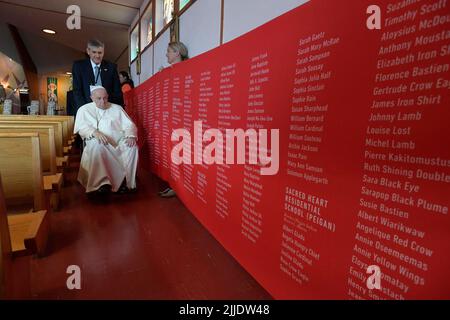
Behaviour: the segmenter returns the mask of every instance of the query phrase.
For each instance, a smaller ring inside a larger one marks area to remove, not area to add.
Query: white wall
[[[210,50],[220,45],[221,12],[221,0],[197,0],[180,18],[180,41],[187,45],[189,52],[189,56],[193,57]]]
[[[1,52],[15,61],[19,63],[21,63],[20,57],[16,48],[15,43],[12,37],[9,29],[6,23],[0,23],[0,52]]]
[[[127,71],[129,74],[129,68],[128,70],[129,64],[129,60],[127,54],[127,52],[124,52],[115,63],[117,64],[118,69],[119,73],[121,71]]]
[[[286,12],[299,6],[310,0],[224,0],[224,8],[223,43],[228,42],[248,32]],[[221,11],[221,0],[198,0],[193,4],[180,16],[180,41],[186,44],[189,50],[189,55],[191,58],[214,48],[220,45]],[[141,74],[140,78],[132,74],[133,79],[136,85],[140,84],[153,74],[157,72],[162,66],[167,67],[167,60],[165,56],[168,43],[170,39],[170,30],[166,30],[162,35],[154,44],[153,53],[144,52],[141,61]],[[149,1],[149,0],[145,0],[141,7],[141,15]],[[153,66],[153,73],[149,72]],[[136,68],[131,65],[131,69]],[[134,20],[137,21],[138,17]]]
[[[141,73],[140,78],[141,82],[143,82],[154,74],[153,65],[153,45],[149,47],[142,53],[141,58]]]
[[[224,9],[224,43],[232,40],[252,30],[290,10],[291,10],[309,1],[307,0],[229,0],[225,0]],[[206,0],[198,0],[202,2]]]
[[[68,47],[57,42],[24,30],[19,29],[19,33],[36,67],[39,74],[63,73],[72,71],[73,62],[85,58],[84,52],[78,51],[70,47]],[[51,53],[58,53],[54,55]]]
[[[168,29],[155,41],[154,46],[154,71],[155,73],[159,71],[161,67],[166,67],[168,66],[166,54],[167,50],[167,46],[170,41],[170,30]]]
[[[131,64],[130,69],[130,75],[132,79],[134,82],[135,86],[139,85],[140,83],[140,78],[138,74],[137,76],[136,67],[136,60],[135,62]]]

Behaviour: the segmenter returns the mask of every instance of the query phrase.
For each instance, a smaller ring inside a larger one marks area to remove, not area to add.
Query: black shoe
[[[170,189],[170,190],[160,195],[160,196],[164,198],[168,198],[175,197],[176,196],[176,192],[172,189]]]
[[[111,185],[105,184],[107,185],[103,185],[95,192],[98,194],[106,194],[110,192],[111,190]]]
[[[171,189],[172,188],[167,188],[164,190],[157,193],[160,195],[162,195],[170,191]]]
[[[128,192],[131,193],[137,193],[137,188],[131,188],[133,189],[129,189]]]
[[[124,194],[129,192],[130,191],[128,187],[123,185],[118,189],[117,193],[120,194]]]

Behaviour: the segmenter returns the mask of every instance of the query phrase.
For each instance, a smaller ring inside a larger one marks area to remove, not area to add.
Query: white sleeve
[[[86,118],[86,114],[85,110],[79,109],[76,116],[74,128],[74,134],[78,133],[83,139],[90,138],[91,138],[96,130],[96,128],[89,123]]]
[[[137,128],[136,126],[124,110],[122,108],[121,117],[121,122],[123,127],[125,138],[136,138],[136,140],[138,136],[137,133]]]

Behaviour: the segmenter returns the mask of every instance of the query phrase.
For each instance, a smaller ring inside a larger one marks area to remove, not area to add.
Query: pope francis
[[[102,192],[110,188],[114,192],[119,192],[136,189],[136,173],[138,160],[137,135],[137,128],[121,106],[109,103],[107,91],[102,86],[92,86],[91,91],[91,98],[93,102],[83,105],[77,112],[74,128],[74,134],[78,133],[85,142],[78,175],[78,181],[85,187],[87,194],[95,191]]]

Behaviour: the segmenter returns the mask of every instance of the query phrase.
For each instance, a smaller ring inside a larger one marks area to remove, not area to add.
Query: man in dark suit
[[[107,91],[110,102],[123,106],[123,100],[120,82],[116,64],[103,60],[104,52],[104,44],[97,40],[90,40],[87,45],[87,53],[90,58],[74,62],[72,70],[74,103],[74,116],[80,107],[88,103],[92,102],[91,97],[90,86],[99,85],[103,86]]]

